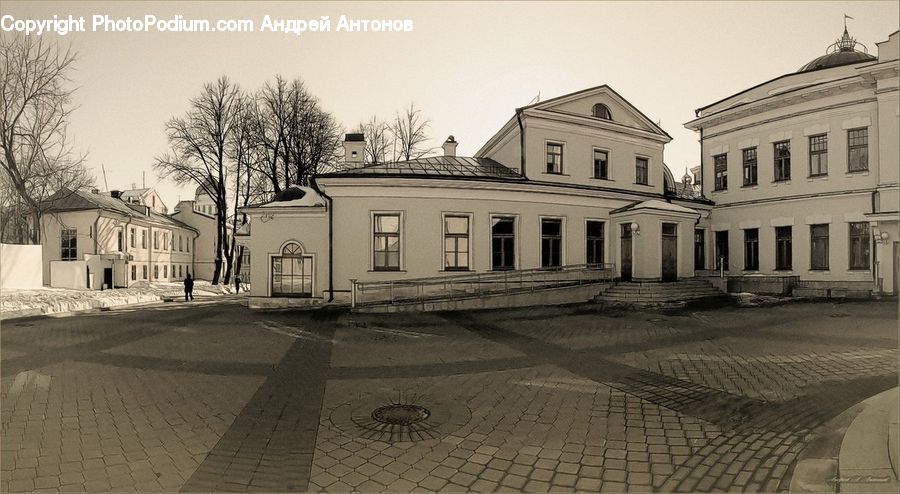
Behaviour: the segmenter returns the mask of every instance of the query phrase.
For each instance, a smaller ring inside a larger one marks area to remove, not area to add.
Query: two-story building
[[[451,136],[443,145],[445,155],[401,162],[362,166],[363,136],[349,133],[344,145],[349,170],[316,176],[311,188],[290,188],[270,203],[244,208],[250,219],[251,279],[251,304],[291,303],[291,297],[335,299],[348,298],[352,280],[375,281],[575,265],[612,265],[621,279],[666,280],[690,277],[705,257],[704,230],[712,203],[690,193],[676,196],[675,181],[663,162],[665,145],[672,137],[608,86],[599,86],[517,109],[508,122],[471,157],[456,156],[457,141]]]
[[[898,32],[879,44],[877,57],[867,53],[845,30],[842,37],[828,49],[826,54],[807,63],[794,73],[785,74],[698,109],[686,127],[700,133],[703,194],[715,202],[710,223],[715,263],[731,275],[789,275],[825,286],[855,285],[878,292],[898,292],[898,177],[900,173],[900,133],[898,129]]]
[[[198,234],[196,229],[138,202],[122,200],[120,190],[102,194],[98,191],[71,191],[63,189],[49,198],[41,220],[44,284],[59,287],[95,289],[126,287],[138,282],[178,281],[194,270],[193,243]],[[145,197],[159,198],[153,193]]]

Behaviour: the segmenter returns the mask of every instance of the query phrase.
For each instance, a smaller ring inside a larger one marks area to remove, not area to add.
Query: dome
[[[845,28],[844,32],[841,38],[831,45],[828,49],[828,53],[822,56],[818,57],[806,64],[797,71],[799,73],[871,61],[877,60],[875,56],[868,54],[863,45],[850,36]],[[855,49],[857,45],[862,46],[865,51],[858,51]]]

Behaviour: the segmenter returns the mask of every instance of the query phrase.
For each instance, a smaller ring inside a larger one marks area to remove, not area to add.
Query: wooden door
[[[662,223],[662,247],[661,251],[662,257],[662,281],[675,281],[677,278],[677,225],[673,223]]]
[[[632,278],[632,239],[631,224],[623,224],[621,227],[621,246],[620,250],[621,264],[621,279],[624,281],[630,281]]]

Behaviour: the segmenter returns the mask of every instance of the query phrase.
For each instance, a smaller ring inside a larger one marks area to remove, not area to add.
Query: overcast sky
[[[878,43],[898,29],[899,2],[769,2],[611,3],[599,2],[457,3],[429,2],[365,3],[149,2],[145,3],[37,2],[3,1],[1,12],[21,19],[71,15],[87,17],[89,32],[47,36],[70,44],[80,53],[73,79],[78,88],[70,130],[76,148],[86,152],[100,188],[105,188],[100,168],[105,165],[110,190],[141,186],[143,172],[148,186],[156,187],[170,208],[180,199],[192,199],[192,190],[159,180],[152,168],[153,158],[168,148],[162,125],[169,117],[182,115],[203,84],[225,74],[247,89],[255,89],[274,76],[299,77],[348,130],[375,113],[385,118],[413,100],[431,120],[435,147],[450,133],[460,142],[458,155],[471,155],[513,115],[513,111],[539,94],[544,99],[607,83],[675,138],[665,149],[665,160],[677,177],[699,160],[698,136],[682,127],[699,107],[769,79],[793,71],[819,55],[842,34],[844,12],[855,19],[848,21],[849,31],[874,54]],[[114,18],[154,16],[208,19],[252,19],[257,33],[120,33],[90,32],[90,15],[107,14]],[[258,32],[265,16],[289,19],[331,18],[332,32],[293,34]],[[411,19],[413,32],[335,32],[341,14],[356,19]]]

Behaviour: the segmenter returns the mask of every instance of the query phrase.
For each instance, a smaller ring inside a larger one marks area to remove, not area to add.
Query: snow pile
[[[737,303],[738,307],[762,307],[778,305],[789,303],[795,301],[795,299],[788,297],[757,294],[746,292],[742,292],[740,293],[732,294]]]
[[[156,283],[138,282],[128,288],[98,291],[65,289],[46,287],[38,289],[0,289],[0,319],[83,310],[94,308],[105,308],[133,304],[155,302],[168,298],[178,299],[183,296],[183,284],[179,282],[160,282]],[[234,286],[212,285],[206,281],[196,280],[194,286],[194,297],[215,296],[234,293]]]

